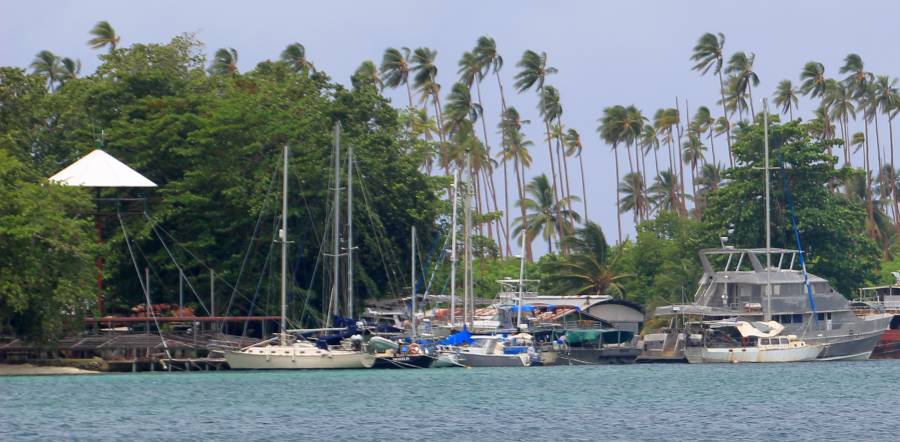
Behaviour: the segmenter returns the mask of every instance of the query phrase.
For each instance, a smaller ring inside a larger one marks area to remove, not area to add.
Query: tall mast
[[[769,147],[768,124],[768,111],[767,98],[763,98],[764,124],[764,154],[765,194],[765,214],[766,254],[767,303],[764,320],[769,321],[772,319],[771,310],[771,299],[772,295],[771,276],[771,235],[770,212],[770,191],[769,162]]]
[[[338,121],[334,128],[334,185],[333,206],[334,210],[333,225],[332,257],[333,263],[333,277],[332,298],[334,303],[333,308],[334,315],[340,315],[339,288],[339,282],[340,278],[339,265],[340,252],[339,248],[340,236],[340,124]]]
[[[523,297],[524,287],[525,251],[526,232],[524,230],[520,233],[522,237],[521,244],[520,269],[519,274],[518,307],[516,327],[520,327],[522,317]]]
[[[283,155],[283,172],[282,195],[282,214],[281,218],[282,224],[281,230],[279,233],[281,244],[281,281],[280,300],[281,304],[280,321],[280,341],[281,345],[286,345],[286,315],[287,269],[287,240],[288,236],[287,223],[288,178],[288,146],[285,144]]]
[[[353,216],[352,212],[353,196],[353,149],[352,144],[348,144],[347,177],[347,215],[348,223],[347,246],[347,318],[354,318],[353,278]]]
[[[450,324],[451,328],[456,325],[456,283],[457,253],[457,204],[459,184],[459,170],[457,170],[454,175],[452,202],[451,231],[451,266],[450,285],[451,297]]]
[[[411,307],[412,313],[411,318],[412,334],[413,338],[417,336],[417,323],[416,314],[417,310],[416,299],[416,258],[416,230],[414,224],[411,229]]]
[[[471,153],[467,151],[466,156],[466,180],[464,214],[464,252],[465,256],[464,277],[464,322],[471,327],[473,319],[472,317],[474,300],[472,296],[472,286],[471,243],[471,237],[470,233],[472,226],[471,201],[472,174],[471,171]]]

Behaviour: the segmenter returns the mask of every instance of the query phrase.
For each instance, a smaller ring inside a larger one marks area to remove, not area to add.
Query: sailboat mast
[[[520,269],[519,276],[518,305],[517,320],[516,324],[517,328],[520,326],[522,317],[523,298],[524,286],[525,253],[525,243],[526,233],[523,229],[521,233],[522,238],[521,243]]]
[[[767,98],[763,98],[764,126],[764,153],[765,193],[765,214],[766,254],[767,302],[765,313],[765,320],[768,321],[772,320],[771,309],[772,288],[771,283],[771,234],[770,211],[770,195],[769,152],[768,119],[768,109]]]
[[[280,321],[280,341],[281,345],[286,345],[286,337],[285,333],[286,327],[286,303],[287,281],[287,241],[288,237],[287,222],[288,179],[288,146],[285,144],[283,155],[283,172],[282,195],[282,215],[281,217],[282,225],[280,233],[281,247],[281,281],[280,300],[281,304]]]
[[[347,215],[348,221],[347,246],[347,318],[354,318],[353,278],[353,216],[352,212],[353,196],[353,148],[351,143],[348,147],[347,174]]]
[[[464,322],[471,327],[473,319],[474,307],[473,309],[474,300],[472,292],[472,248],[470,231],[472,227],[471,200],[472,179],[471,162],[471,153],[467,151],[466,158],[466,180],[464,214],[464,252],[465,256],[464,277]]]
[[[416,229],[414,225],[411,228],[411,307],[412,313],[411,317],[412,335],[415,339],[417,335],[417,320],[416,315],[417,311],[416,294],[416,275],[415,277],[416,269]]]
[[[451,260],[450,291],[451,295],[450,314],[450,324],[451,328],[456,325],[456,285],[457,251],[457,206],[459,183],[459,170],[457,170],[454,175],[452,202],[451,231]]]
[[[333,280],[332,295],[334,304],[333,311],[335,315],[340,315],[339,288],[340,273],[339,269],[340,255],[339,251],[340,233],[340,123],[337,123],[334,128],[334,183],[333,206],[334,210],[333,225],[332,251],[333,271]]]

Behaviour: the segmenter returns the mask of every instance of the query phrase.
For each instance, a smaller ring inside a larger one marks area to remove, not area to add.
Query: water
[[[900,361],[742,365],[658,365],[465,369],[262,372],[157,373],[0,378],[0,440],[233,440],[244,441],[281,439],[302,441],[379,440],[681,440],[686,439],[895,440],[900,408],[895,400],[900,392]]]

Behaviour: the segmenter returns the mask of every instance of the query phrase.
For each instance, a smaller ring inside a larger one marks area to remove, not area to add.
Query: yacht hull
[[[372,368],[383,369],[427,368],[431,367],[436,358],[426,355],[415,355],[413,356],[376,356]]]
[[[469,353],[459,353],[459,363],[467,367],[523,367],[528,366],[530,361],[528,355],[524,353],[512,355],[501,355],[489,354],[489,355]]]
[[[374,363],[374,358],[370,355],[358,352],[326,351],[313,355],[281,354],[254,354],[241,351],[226,351],[224,355],[231,369],[236,370],[293,370],[316,369],[354,369],[371,368]]]
[[[865,360],[869,358],[881,338],[883,331],[868,333],[870,334],[833,337],[805,337],[804,340],[811,344],[820,344],[824,346],[823,352],[820,354],[819,359],[826,360]]]
[[[721,348],[702,348],[697,352],[686,352],[689,363],[773,363],[800,362],[816,360],[817,356],[823,351],[823,345],[812,345],[797,348],[779,349],[762,349],[755,347]]]

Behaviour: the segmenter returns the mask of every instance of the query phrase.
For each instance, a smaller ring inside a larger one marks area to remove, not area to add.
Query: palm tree
[[[707,163],[702,166],[697,180],[697,193],[694,200],[695,209],[698,219],[702,217],[702,213],[705,209],[709,194],[717,189],[721,185],[722,179],[722,170],[717,164],[711,163]]]
[[[437,51],[429,48],[419,47],[414,50],[410,59],[411,65],[411,71],[413,75],[413,87],[418,90],[421,95],[423,103],[427,103],[429,97],[431,98],[437,119],[439,133],[442,143],[444,140],[444,131],[443,116],[441,111],[440,98],[440,86],[436,81],[438,70],[436,64]]]
[[[556,203],[553,198],[554,193],[551,185],[545,174],[533,178],[525,187],[526,192],[533,198],[526,198],[522,203],[529,212],[527,216],[527,230],[525,230],[523,220],[517,219],[517,224],[513,233],[517,235],[526,234],[526,243],[531,243],[539,234],[547,243],[549,252],[553,253],[553,242],[565,237],[575,227],[569,223],[580,221],[580,215],[570,210],[571,203],[577,201],[577,197],[567,197]]]
[[[76,79],[80,73],[81,65],[80,60],[74,60],[67,57],[63,57],[60,61],[59,67],[61,76],[59,81],[63,82]]]
[[[526,168],[530,166],[532,160],[528,148],[534,144],[525,138],[521,131],[522,125],[530,122],[522,120],[514,107],[509,107],[503,114],[503,118],[500,124],[501,133],[504,140],[501,157],[504,162],[512,160],[516,178],[516,182],[519,198],[523,228],[528,230],[528,219],[525,205],[524,174]],[[532,261],[531,244],[526,241],[526,248],[524,252],[527,260]]]
[[[740,121],[743,121],[743,117],[745,113],[750,114],[749,105],[746,96],[746,91],[740,88],[741,83],[739,77],[730,75],[726,81],[726,99],[725,108],[732,114],[737,113]]]
[[[790,80],[785,79],[779,83],[776,89],[773,101],[776,106],[780,107],[782,114],[788,114],[790,120],[793,120],[792,109],[794,108],[798,108],[798,102],[797,91]]]
[[[653,124],[646,123],[643,128],[640,143],[644,149],[643,155],[646,155],[653,150],[656,176],[660,171],[658,156],[658,151],[660,147],[660,143],[657,131]],[[646,168],[644,172],[646,173]]]
[[[649,188],[650,199],[658,211],[670,211],[679,212],[681,201],[683,198],[678,185],[679,181],[672,171],[663,171],[656,179],[655,183]]]
[[[36,56],[30,65],[35,74],[45,76],[47,79],[47,86],[51,91],[55,90],[55,83],[61,79],[61,68],[59,58],[54,54],[47,50],[41,50]]]
[[[885,75],[881,75],[877,77],[875,84],[876,94],[876,102],[882,113],[888,117],[889,129],[890,159],[890,170],[896,175],[892,122],[894,118],[900,110],[900,92],[898,92],[898,79],[892,79]],[[897,179],[890,180],[891,186],[891,195],[896,234],[900,239],[900,207],[898,207],[898,199],[896,187]]]
[[[689,133],[686,141],[684,145],[683,161],[691,165],[692,187],[692,192],[695,197],[697,193],[697,183],[696,174],[698,165],[704,160],[704,152],[706,149],[699,137],[693,133]]]
[[[547,125],[548,129],[547,134],[548,150],[550,154],[551,168],[552,174],[554,181],[554,186],[559,186],[559,191],[564,198],[566,195],[566,187],[563,183],[563,179],[562,164],[563,160],[560,156],[560,138],[553,135],[552,127],[555,121],[561,126],[558,122],[563,111],[560,101],[560,96],[558,90],[552,86],[546,86],[541,92],[538,105],[539,113]],[[555,154],[557,162],[554,162],[554,154],[551,144],[553,139],[557,139],[556,152]],[[555,198],[559,199],[558,194]]]
[[[723,80],[722,71],[724,56],[724,49],[725,37],[722,33],[718,33],[718,36],[711,33],[706,33],[702,35],[693,49],[693,53],[691,60],[696,62],[692,69],[699,71],[704,75],[712,69],[719,79],[721,100],[723,107],[723,115],[727,115],[728,111],[726,107],[725,90],[725,84]],[[726,128],[726,137],[731,165],[733,167],[733,161],[730,128],[730,124]]]
[[[850,137],[849,122],[850,117],[856,118],[856,107],[854,103],[850,89],[846,84],[838,82],[834,80],[828,80],[826,83],[826,90],[823,99],[823,104],[828,112],[823,116],[839,122],[845,147],[845,164],[851,164],[851,158],[849,154]]]
[[[579,134],[575,129],[569,128],[564,137],[565,144],[568,150],[578,157],[582,189],[582,197],[584,212],[584,219],[587,221],[589,217],[588,212],[585,178],[582,155],[583,149],[583,145]]]
[[[460,75],[460,82],[471,88],[474,83],[476,89],[479,107],[483,104],[480,87],[480,84],[483,79],[483,66],[474,52],[465,52],[459,62],[458,74]],[[494,211],[499,211],[494,184],[493,175],[494,171],[492,165],[488,162],[488,168],[484,171],[486,183],[489,191],[485,195],[489,194],[494,206]],[[492,155],[488,136],[486,119],[482,117],[481,121],[482,125],[483,141],[488,158]],[[503,226],[498,218],[497,223],[498,238],[506,238],[507,242],[506,247],[509,248],[508,239],[508,232],[503,230]],[[503,251],[502,244],[499,250]]]
[[[385,86],[392,88],[396,88],[401,85],[405,85],[408,93],[409,107],[414,108],[411,90],[408,79],[410,71],[409,57],[410,55],[410,48],[404,47],[400,49],[390,48],[385,50],[380,68],[381,75]]]
[[[637,225],[649,216],[649,203],[646,190],[644,186],[644,180],[640,173],[634,172],[625,175],[618,187],[618,193],[622,195],[619,202],[619,209],[622,213],[629,211],[633,212],[634,220],[635,224]]]
[[[753,105],[752,88],[759,84],[759,79],[753,68],[753,64],[755,60],[755,54],[751,53],[749,56],[742,51],[733,54],[730,58],[725,69],[725,73],[736,77],[736,90],[742,93],[746,93],[749,97],[751,116],[751,121],[755,119],[755,113]]]
[[[617,104],[616,106],[608,107],[603,110],[603,114],[598,121],[600,122],[597,131],[603,141],[611,145],[614,153],[614,157],[616,174],[616,183],[620,183],[620,171],[618,153],[618,144],[624,140],[623,136],[620,130],[621,124],[625,120],[627,111],[625,107]],[[618,242],[621,243],[622,239],[620,196],[620,192],[617,184],[616,189],[616,196],[618,236]]]
[[[280,57],[295,73],[315,73],[316,71],[314,66],[306,57],[306,51],[304,46],[300,43],[295,42],[289,45],[281,52]]]
[[[615,273],[614,269],[622,255],[622,248],[617,249],[615,254],[610,257],[609,249],[602,231],[598,225],[588,221],[585,225],[577,230],[574,235],[565,241],[574,252],[571,256],[559,261],[548,263],[548,273],[547,280],[550,285],[548,293],[562,295],[617,296],[624,299],[625,292],[621,280],[633,275]]]
[[[95,37],[90,39],[87,44],[93,49],[98,49],[108,45],[110,52],[114,51],[119,43],[120,39],[113,28],[108,22],[104,20],[97,23],[89,33]]]
[[[383,90],[384,84],[379,73],[378,69],[373,61],[369,60],[365,60],[356,70],[352,76],[351,81],[354,88],[359,89],[366,85],[374,87],[375,91],[379,93]]]
[[[805,64],[800,76],[801,82],[800,91],[811,98],[822,97],[826,91],[826,87],[825,68],[823,64],[819,62],[811,61]]]
[[[209,70],[211,74],[216,74],[220,75],[229,74],[234,74],[238,73],[238,69],[237,65],[238,59],[238,52],[233,48],[221,48],[215,52],[214,58],[210,66]]]
[[[844,64],[839,71],[842,74],[848,74],[843,83],[849,86],[853,96],[858,97],[865,93],[867,84],[872,80],[872,73],[865,71],[863,61],[859,55],[852,53],[845,56]]]
[[[675,157],[673,152],[674,136],[673,129],[679,120],[679,114],[677,110],[673,108],[664,108],[658,109],[654,115],[654,120],[653,124],[655,129],[664,139],[668,147],[669,159],[669,166],[668,170],[674,171]]]
[[[713,131],[716,121],[716,119],[711,115],[711,111],[705,106],[699,106],[692,122],[697,131],[698,138],[701,137],[703,132],[708,132],[708,139],[710,143],[710,149],[712,156],[712,161],[714,164],[718,164],[715,156],[714,135]]]

